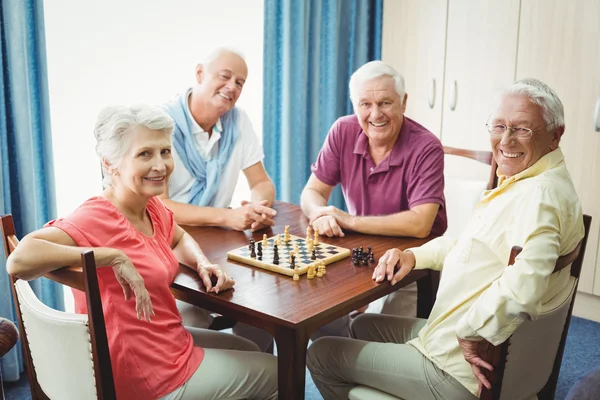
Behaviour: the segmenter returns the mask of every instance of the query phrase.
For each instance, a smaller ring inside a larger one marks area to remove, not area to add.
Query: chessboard
[[[279,261],[278,265],[272,263],[273,259],[273,247],[276,236],[267,239],[267,247],[262,247],[262,260],[251,257],[251,251],[248,245],[228,252],[227,257],[232,260],[282,274],[292,277],[295,270],[290,268],[290,251],[294,249],[296,244],[298,245],[298,252],[295,256],[295,264],[298,268],[298,275],[305,274],[308,270],[309,265],[313,264],[316,266],[322,263],[326,265],[350,256],[350,250],[321,242],[314,246],[316,256],[316,260],[311,260],[312,254],[308,250],[306,239],[294,235],[290,235],[290,240],[286,243],[282,241],[278,247]]]

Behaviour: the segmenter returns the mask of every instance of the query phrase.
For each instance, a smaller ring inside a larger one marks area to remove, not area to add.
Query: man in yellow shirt
[[[443,271],[436,302],[428,320],[376,314],[365,314],[355,319],[351,328],[353,339],[328,337],[316,341],[309,349],[307,363],[316,384],[325,400],[348,398],[348,393],[355,384],[369,386],[405,400],[451,399],[472,399],[478,397],[480,385],[489,385],[482,373],[482,368],[491,368],[477,353],[478,342],[484,339],[495,345],[502,343],[527,319],[536,319],[543,305],[566,286],[570,272],[568,268],[552,274],[557,258],[572,251],[584,235],[582,210],[558,144],[565,129],[563,106],[555,91],[536,79],[523,79],[503,91],[487,125],[494,157],[498,165],[499,186],[483,195],[459,240],[441,236],[420,247],[406,250],[390,249],[382,256],[372,278],[378,282],[389,280],[394,285],[413,269],[430,268]],[[507,267],[510,251],[515,244],[523,248],[513,267]]]

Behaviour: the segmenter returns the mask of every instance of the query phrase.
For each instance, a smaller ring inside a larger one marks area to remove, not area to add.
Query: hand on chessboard
[[[315,209],[310,215],[309,222],[312,225],[313,229],[318,229],[319,234],[328,236],[329,237],[335,236],[344,237],[345,235],[342,229],[348,229],[350,226],[350,221],[353,219],[351,215],[333,206],[323,206]]]
[[[197,271],[208,293],[213,292],[217,294],[222,291],[230,289],[235,285],[235,281],[224,271],[223,271],[219,265],[210,263],[206,263],[197,265]]]
[[[250,228],[252,232],[271,226],[276,225],[273,219],[277,213],[275,210],[267,206],[268,201],[264,200],[257,203],[254,203],[243,200],[240,207],[231,210],[228,226],[235,230],[242,231]]]
[[[414,254],[411,251],[403,252],[395,248],[389,250],[379,259],[379,263],[375,268],[372,277],[372,279],[379,283],[385,280],[391,281],[392,286],[401,280],[414,268],[416,261]]]

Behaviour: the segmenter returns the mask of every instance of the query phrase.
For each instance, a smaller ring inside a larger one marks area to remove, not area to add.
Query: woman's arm
[[[88,250],[92,250],[98,267],[112,267],[116,278],[122,286],[126,300],[130,299],[133,292],[136,298],[136,308],[139,320],[144,318],[149,321],[154,314],[149,294],[145,287],[143,279],[124,252],[116,249],[106,247],[90,248],[77,247],[76,242],[65,232],[58,228],[52,227],[46,227],[26,235],[12,253],[7,260],[7,270],[9,274],[23,280],[32,280],[52,271],[68,266],[81,266],[81,253]]]
[[[217,293],[234,287],[235,281],[224,272],[219,265],[211,263],[201,249],[197,242],[177,224],[175,224],[175,232],[171,246],[179,262],[197,271],[205,286],[207,292],[213,292]],[[218,280],[214,286],[211,281],[211,276],[215,276]]]
[[[54,270],[67,266],[81,266],[81,253],[87,250],[93,250],[97,266],[113,266],[115,259],[125,255],[121,251],[110,248],[84,248],[78,247],[75,241],[63,230],[53,227],[46,227],[29,234],[22,239],[7,261],[7,272],[12,275],[24,280],[32,280]]]

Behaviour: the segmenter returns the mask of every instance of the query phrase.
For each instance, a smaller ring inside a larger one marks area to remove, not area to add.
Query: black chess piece
[[[262,244],[263,243],[259,242],[257,244],[257,259],[261,261],[262,261],[263,252],[262,251]]]
[[[369,260],[368,258],[369,263],[374,264],[375,262],[374,254],[372,252],[369,256]]]
[[[255,248],[253,245],[250,250],[251,251],[250,256],[250,257],[255,258],[256,258],[256,253]]]
[[[370,257],[373,253],[372,252],[372,246],[368,246],[368,254]]]
[[[313,248],[311,258],[311,260],[315,260],[317,259],[316,254],[316,249]]]
[[[296,265],[295,264],[295,255],[291,255],[291,260],[290,269],[294,269]]]
[[[279,264],[279,260],[278,247],[276,243],[273,248],[273,264],[277,265]]]
[[[249,242],[249,250],[252,251],[252,250],[255,246],[255,240],[251,238]]]
[[[354,266],[358,266],[360,265],[359,263],[359,259],[357,258],[352,258],[352,261]]]
[[[366,257],[364,257],[362,261],[363,266],[367,266],[368,265],[368,261]]]

